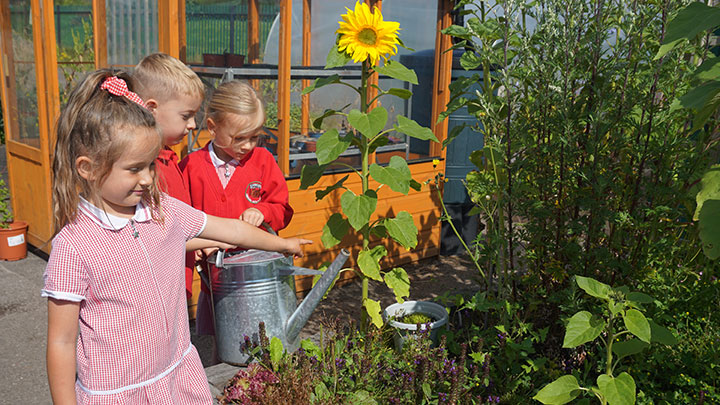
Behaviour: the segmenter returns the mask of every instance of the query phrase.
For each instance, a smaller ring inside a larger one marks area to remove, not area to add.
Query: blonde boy
[[[157,126],[162,132],[164,146],[155,162],[160,188],[169,195],[190,205],[190,195],[184,184],[182,173],[178,166],[178,156],[170,147],[181,142],[190,131],[196,128],[195,116],[201,105],[205,94],[204,86],[200,79],[194,72],[178,59],[163,53],[156,53],[144,57],[135,68],[132,75],[137,93],[143,100],[155,118]],[[189,299],[192,294],[192,287],[194,252],[188,252],[186,267],[186,292]]]

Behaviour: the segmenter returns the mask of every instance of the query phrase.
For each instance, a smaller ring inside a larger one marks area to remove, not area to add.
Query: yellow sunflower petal
[[[376,64],[381,57],[386,60],[388,56],[396,54],[398,41],[397,33],[399,29],[399,23],[391,21],[384,21],[380,10],[374,7],[371,13],[368,4],[357,1],[354,10],[347,9],[347,14],[342,14],[342,21],[339,21],[339,27],[336,32],[339,36],[338,49],[347,53],[355,63],[369,60],[372,65]]]

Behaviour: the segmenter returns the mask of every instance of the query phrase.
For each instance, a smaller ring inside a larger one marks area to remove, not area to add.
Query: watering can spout
[[[294,342],[299,333],[310,317],[312,313],[337,276],[340,270],[348,258],[350,253],[345,249],[342,249],[339,254],[323,274],[316,284],[297,308],[287,322],[286,331],[287,342]]]

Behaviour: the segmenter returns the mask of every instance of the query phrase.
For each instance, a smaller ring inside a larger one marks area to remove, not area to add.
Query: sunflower
[[[345,51],[356,63],[364,61],[369,59],[373,67],[381,56],[386,60],[389,55],[394,55],[397,51],[399,23],[390,21],[384,21],[381,13],[376,6],[371,14],[368,4],[357,1],[354,11],[346,8],[347,14],[342,15],[343,21],[339,22],[340,28],[335,32],[339,35],[338,50],[341,52]]]

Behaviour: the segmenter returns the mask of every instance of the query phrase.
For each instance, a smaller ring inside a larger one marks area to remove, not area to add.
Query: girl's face
[[[113,165],[110,172],[100,187],[100,196],[103,201],[93,201],[99,208],[103,208],[108,213],[120,217],[131,218],[135,213],[136,206],[141,200],[153,182],[154,174],[154,163],[158,150],[158,134],[153,128],[138,127],[130,129],[136,134],[131,135],[130,145]]]
[[[262,129],[260,128],[250,132],[246,127],[247,119],[237,114],[226,113],[221,121],[217,123],[208,117],[208,128],[214,136],[214,146],[220,158],[224,160],[228,160],[235,159],[239,161],[243,159],[257,146]]]

